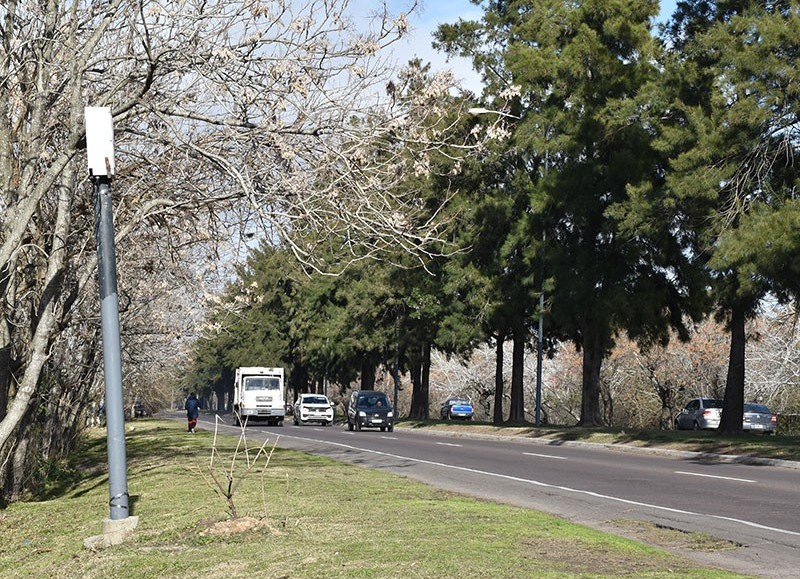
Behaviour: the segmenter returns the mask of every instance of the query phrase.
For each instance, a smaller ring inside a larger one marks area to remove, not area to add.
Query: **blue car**
[[[461,398],[450,398],[443,403],[440,411],[441,419],[444,420],[460,419],[465,420],[472,420],[474,410],[471,401]]]

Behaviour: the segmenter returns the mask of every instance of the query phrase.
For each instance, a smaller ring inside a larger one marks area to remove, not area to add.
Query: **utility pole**
[[[127,483],[124,414],[122,387],[121,356],[113,215],[111,183],[114,173],[114,155],[113,126],[110,108],[105,107],[86,107],[85,112],[88,169],[95,199],[95,231],[97,242],[105,386],[105,406],[109,471],[109,499],[110,515],[103,523],[103,535],[86,540],[94,544],[101,543],[107,546],[120,543],[138,524],[138,517],[129,517],[129,499]]]

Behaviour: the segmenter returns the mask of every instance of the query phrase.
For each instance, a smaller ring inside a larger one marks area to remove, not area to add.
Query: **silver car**
[[[771,412],[769,408],[763,404],[749,403],[744,403],[743,428],[744,431],[760,432],[771,435],[776,433],[777,429],[777,415]]]
[[[723,400],[708,398],[696,398],[691,400],[675,418],[675,430],[687,429],[692,430],[711,429],[715,429],[719,427],[723,404]]]

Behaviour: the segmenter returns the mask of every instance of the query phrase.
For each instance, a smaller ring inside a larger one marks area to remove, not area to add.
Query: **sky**
[[[395,57],[401,65],[418,56],[423,62],[429,62],[433,70],[451,69],[456,79],[462,82],[463,86],[478,95],[480,94],[480,80],[478,74],[473,70],[469,59],[452,58],[448,61],[446,55],[431,48],[432,34],[441,23],[455,23],[460,18],[466,20],[478,20],[484,12],[468,0],[420,0],[421,9],[410,19],[411,33],[402,44],[395,46]],[[661,13],[658,20],[666,20],[675,8],[676,0],[667,0],[661,3]],[[391,12],[406,11],[411,0],[386,0]]]

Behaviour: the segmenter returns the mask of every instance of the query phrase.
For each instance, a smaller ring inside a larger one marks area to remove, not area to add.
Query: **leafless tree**
[[[92,388],[99,383],[93,204],[85,167],[84,106],[110,106],[114,118],[117,172],[113,186],[125,362],[144,385],[165,369],[152,354],[162,348],[175,352],[189,336],[198,299],[227,279],[204,264],[221,260],[232,264],[253,239],[285,244],[310,268],[324,269],[322,255],[354,260],[377,256],[390,246],[422,256],[441,230],[437,219],[420,220],[417,191],[397,184],[410,173],[425,174],[431,154],[447,141],[454,126],[453,106],[444,106],[452,79],[446,74],[424,76],[418,67],[395,74],[383,51],[407,31],[407,16],[377,9],[368,26],[356,25],[347,0],[204,1],[186,0],[75,2],[11,0],[0,5],[0,293],[0,471],[8,497],[23,489],[32,456],[47,456],[52,447],[33,435],[34,415],[68,423],[59,447],[77,430],[80,407],[93,397]]]

